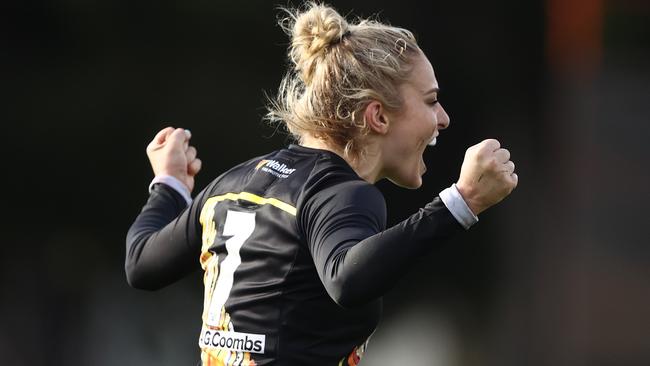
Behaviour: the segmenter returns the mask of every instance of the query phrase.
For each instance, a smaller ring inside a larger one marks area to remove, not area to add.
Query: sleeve
[[[178,280],[199,267],[199,257],[201,239],[199,217],[201,204],[205,190],[188,207],[185,198],[174,189],[162,183],[152,185],[148,201],[129,229],[126,239],[126,249],[125,268],[127,281],[132,287],[141,289],[154,290],[164,287]]]
[[[172,188],[183,197],[188,205],[190,205],[192,201],[191,195],[188,189],[180,180],[173,176],[167,175],[156,175],[151,182],[149,186],[149,193],[151,193],[154,185],[158,183],[163,183],[168,186]]]
[[[384,231],[386,216],[385,202],[380,192],[375,187],[364,182],[347,182],[319,191],[305,203],[300,213],[299,223],[314,261],[318,273],[328,293],[342,307],[352,307],[369,302],[384,295],[409,269],[418,258],[456,233],[464,230],[463,228],[438,197],[405,220]]]
[[[478,218],[471,210],[460,193],[455,183],[438,194],[440,198],[451,213],[456,219],[466,230],[478,222]]]

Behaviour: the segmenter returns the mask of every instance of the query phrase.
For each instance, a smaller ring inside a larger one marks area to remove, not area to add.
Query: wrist
[[[478,222],[478,218],[471,210],[459,192],[456,184],[453,184],[439,193],[439,196],[441,200],[454,217],[466,230]]]
[[[471,188],[471,186],[466,185],[459,181],[455,184],[458,191],[469,208],[475,215],[477,215],[484,211],[487,207],[481,204],[478,199],[475,198],[476,194],[475,195],[475,190]]]
[[[149,186],[150,193],[154,184],[158,183],[162,183],[167,185],[177,191],[184,198],[188,205],[192,202],[191,192],[185,183],[184,183],[177,178],[171,175],[163,175],[161,174],[154,177]]]
[[[176,169],[162,168],[160,169],[154,169],[154,175],[157,176],[170,176],[181,181],[183,181],[187,174],[187,172],[182,169]]]

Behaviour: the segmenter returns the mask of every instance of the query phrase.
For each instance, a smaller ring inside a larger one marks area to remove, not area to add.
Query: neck
[[[335,153],[345,160],[360,177],[369,183],[373,184],[382,178],[381,155],[379,149],[376,148],[376,144],[371,143],[365,144],[369,147],[359,156],[352,156],[344,153],[342,149],[331,144],[319,138],[314,137],[310,135],[301,136],[300,145],[311,148],[326,150]]]

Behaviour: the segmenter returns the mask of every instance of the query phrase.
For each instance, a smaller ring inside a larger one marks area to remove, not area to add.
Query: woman
[[[508,151],[501,148],[496,140],[487,140],[468,149],[458,181],[405,221],[386,229],[386,209],[383,196],[373,184],[385,178],[403,187],[418,188],[426,168],[422,157],[425,146],[434,144],[440,132],[449,126],[449,117],[437,99],[438,85],[433,69],[409,31],[371,21],[350,24],[331,7],[310,3],[303,12],[292,13],[284,24],[292,38],[289,54],[294,66],[283,79],[277,100],[270,106],[269,119],[286,125],[299,143],[247,161],[222,174],[192,200],[189,196],[201,164],[187,130],[169,127],[159,132],[146,149],[155,175],[150,188],[151,196],[128,232],[126,268],[128,283],[137,288],[156,289],[178,280],[200,264],[204,271],[205,299],[199,343],[203,365],[357,365],[380,316],[381,298],[407,270],[413,260],[447,238],[475,224],[479,213],[503,199],[518,183]]]

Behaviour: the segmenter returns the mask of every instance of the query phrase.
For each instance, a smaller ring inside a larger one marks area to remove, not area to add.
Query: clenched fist
[[[167,127],[159,132],[149,144],[146,149],[147,155],[150,161],[153,171],[156,176],[165,175],[173,176],[185,184],[190,192],[194,189],[194,176],[201,170],[201,160],[197,158],[197,149],[189,145],[189,141],[191,137],[190,131],[180,128]]]
[[[467,149],[458,182],[456,184],[459,191],[470,208],[476,215],[499,202],[511,193],[518,183],[518,175],[514,173],[515,165],[510,159],[510,152],[502,147],[498,140],[488,139]]]

